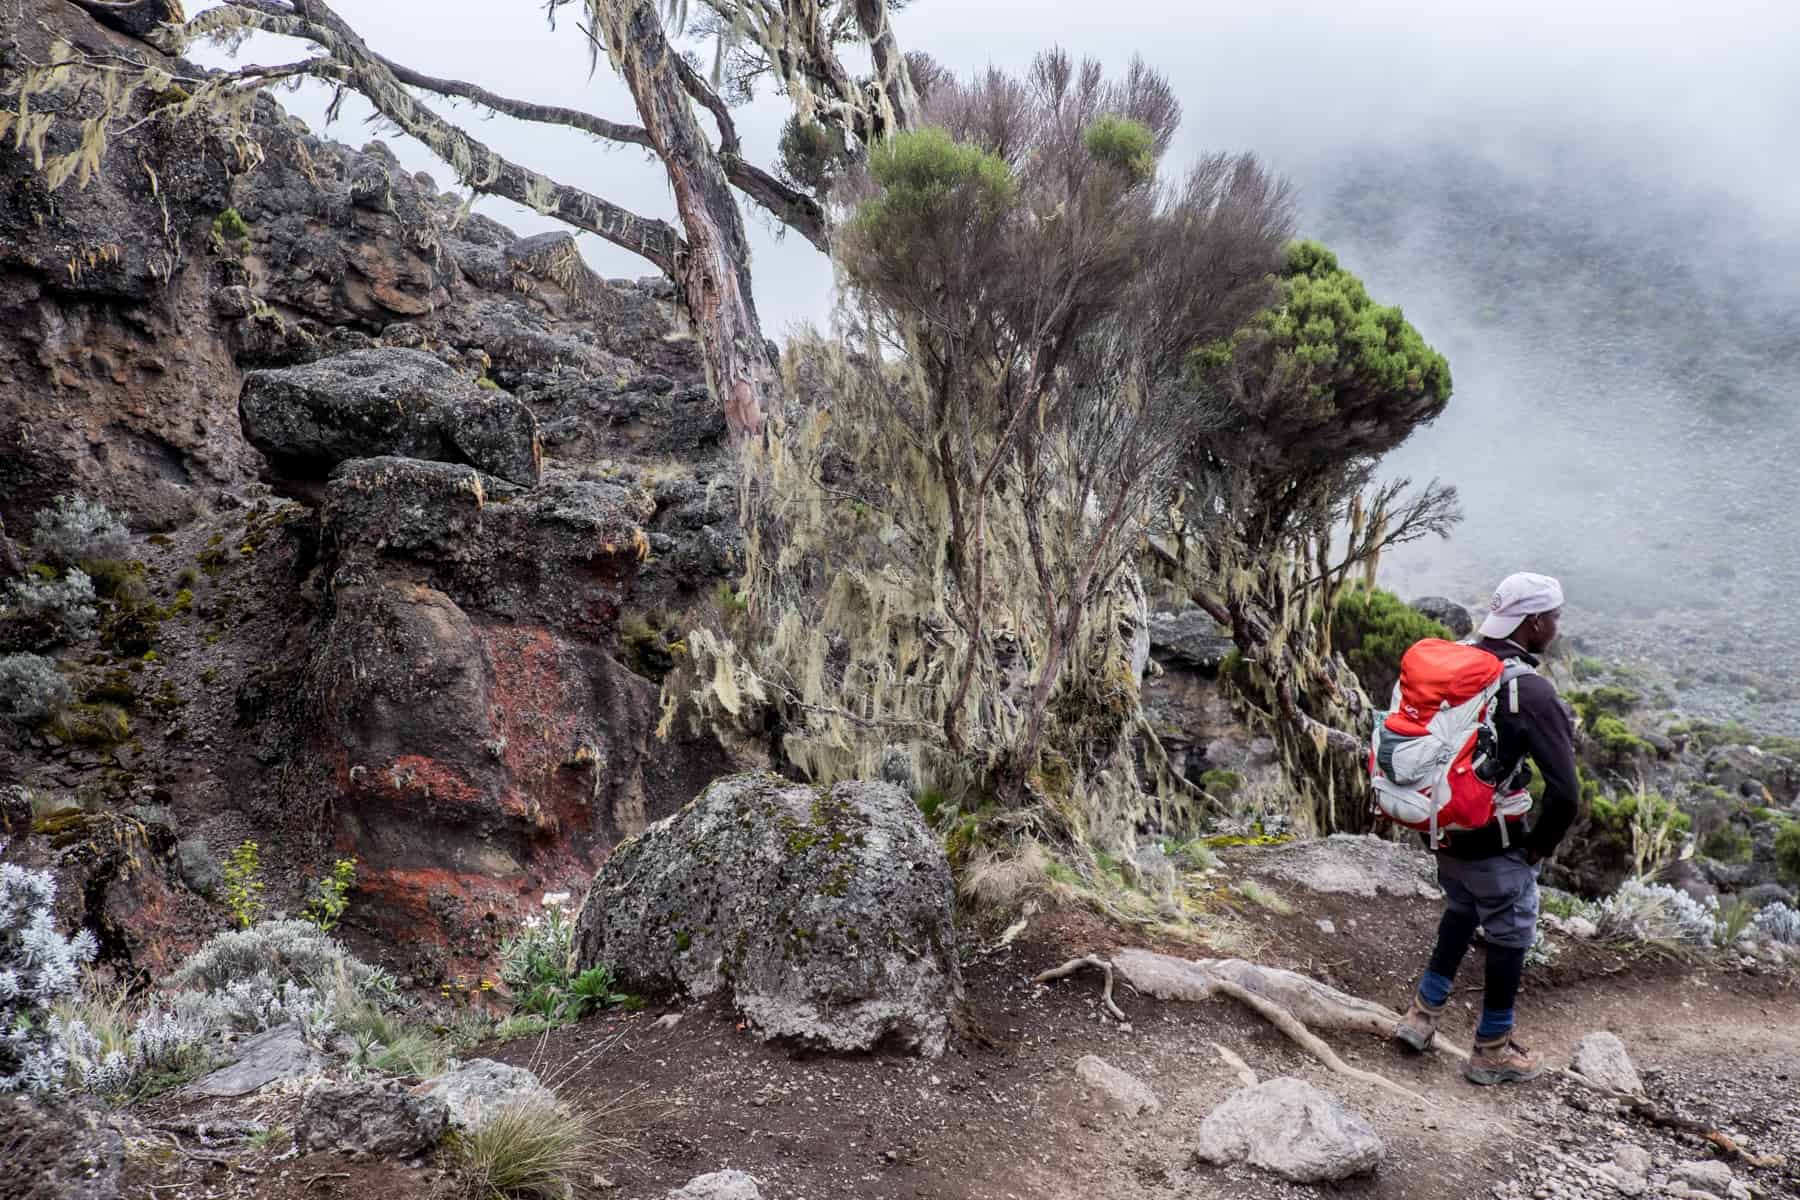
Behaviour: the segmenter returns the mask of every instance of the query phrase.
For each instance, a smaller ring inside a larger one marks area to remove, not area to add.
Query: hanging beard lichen
[[[974,809],[1002,794],[1006,776],[1018,771],[1056,836],[1115,850],[1129,847],[1140,830],[1193,832],[1196,792],[1170,772],[1154,770],[1148,792],[1138,770],[1139,680],[1148,643],[1146,598],[1132,567],[1117,570],[1086,613],[1054,685],[1035,762],[1020,764],[1031,703],[1051,636],[1032,575],[1018,567],[1030,553],[1016,482],[996,487],[985,511],[986,586],[979,615],[948,557],[974,548],[956,540],[921,383],[912,368],[816,335],[793,339],[784,362],[791,395],[802,397],[769,450],[747,450],[744,466],[745,611],[738,620],[716,620],[688,634],[689,664],[669,677],[665,713],[686,701],[706,720],[747,733],[776,730],[780,755],[818,782],[883,776]],[[1052,518],[1080,520],[1061,510],[1078,499],[1053,492],[1046,500]],[[1082,553],[1086,541],[1054,539],[1052,556]],[[973,683],[958,703],[958,680],[973,659]]]

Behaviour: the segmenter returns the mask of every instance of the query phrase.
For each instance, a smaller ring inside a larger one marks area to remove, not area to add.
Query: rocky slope
[[[36,832],[14,855],[61,865],[72,918],[103,931],[111,957],[153,971],[218,924],[218,859],[245,838],[260,838],[274,906],[295,906],[310,877],[337,855],[359,859],[358,910],[429,978],[483,958],[489,937],[543,890],[585,885],[612,843],[688,799],[730,764],[712,742],[655,738],[657,685],[620,664],[619,624],[703,600],[731,568],[736,506],[728,478],[713,484],[723,425],[663,284],[599,279],[565,234],[520,238],[399,166],[379,141],[356,151],[315,136],[264,98],[254,110],[258,154],[241,154],[207,121],[150,122],[115,139],[97,177],[50,192],[27,154],[0,153],[0,518],[25,552],[5,542],[11,578],[33,561],[33,522],[59,495],[80,493],[124,516],[134,532],[128,551],[105,567],[100,633],[57,652],[84,720],[22,732],[0,751],[10,837]],[[26,0],[24,21],[0,34],[0,64],[9,72],[46,56],[51,41],[157,59],[157,52],[56,0]],[[48,149],[66,150],[79,124],[61,119]]]

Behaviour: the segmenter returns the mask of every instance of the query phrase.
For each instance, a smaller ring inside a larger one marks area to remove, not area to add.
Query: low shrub
[[[98,627],[97,599],[90,577],[78,568],[71,568],[63,576],[47,579],[36,575],[10,583],[4,604],[0,604],[0,632],[7,646],[14,649],[39,650],[84,641],[94,635]]]
[[[61,566],[73,566],[85,560],[116,560],[125,558],[130,548],[130,535],[123,523],[102,504],[79,495],[70,494],[59,497],[52,507],[39,511],[36,516],[32,544],[37,556],[44,561]]]
[[[1334,609],[1331,631],[1333,648],[1343,655],[1373,701],[1384,709],[1399,677],[1399,662],[1405,651],[1422,638],[1454,639],[1446,627],[1412,608],[1394,594],[1378,588],[1346,587],[1339,595]]]
[[[1783,902],[1778,901],[1762,908],[1750,922],[1754,935],[1760,939],[1786,945],[1800,946],[1800,911]]]
[[[1775,860],[1778,871],[1789,882],[1800,883],[1800,821],[1789,820],[1782,823],[1777,833],[1774,845]]]
[[[63,1086],[69,1064],[63,1038],[51,1025],[51,1007],[78,992],[81,968],[95,957],[98,947],[93,935],[84,929],[71,939],[58,932],[54,921],[55,883],[49,873],[0,862],[0,1091],[54,1091]]]
[[[35,725],[58,715],[73,699],[72,689],[49,658],[30,653],[0,654],[0,718],[21,725]]]
[[[1670,950],[1705,948],[1714,944],[1717,921],[1707,908],[1687,894],[1669,886],[1633,879],[1627,881],[1611,896],[1600,902],[1594,918],[1601,934],[1614,939],[1637,942]]]
[[[471,1194],[483,1200],[565,1200],[600,1166],[600,1150],[607,1143],[592,1119],[543,1098],[507,1104],[474,1128],[455,1135],[450,1144],[450,1153]]]
[[[1750,861],[1753,853],[1753,842],[1748,832],[1729,822],[1709,833],[1701,844],[1701,854],[1723,863],[1741,863]]]

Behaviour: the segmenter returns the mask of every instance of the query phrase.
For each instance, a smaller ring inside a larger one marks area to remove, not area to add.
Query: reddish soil
[[[1427,1094],[1430,1111],[1329,1073],[1250,1012],[1226,1001],[1191,1006],[1122,994],[1131,1030],[1100,1017],[1098,978],[1083,975],[1043,988],[1030,975],[1076,954],[1146,941],[1076,912],[1039,917],[1011,947],[976,950],[965,959],[969,1025],[941,1061],[809,1056],[758,1042],[718,1007],[614,1015],[533,1040],[489,1048],[494,1057],[534,1067],[574,1103],[608,1110],[604,1128],[628,1145],[590,1185],[593,1196],[651,1200],[705,1172],[735,1167],[758,1177],[769,1200],[875,1197],[968,1199],[1213,1196],[1251,1199],[1322,1194],[1250,1170],[1196,1165],[1190,1155],[1198,1122],[1238,1083],[1213,1046],[1231,1047],[1264,1077],[1297,1074],[1334,1093],[1371,1120],[1388,1144],[1387,1162],[1375,1177],[1330,1188],[1326,1194],[1404,1200],[1488,1195],[1495,1185],[1517,1180],[1528,1197],[1541,1174],[1568,1160],[1598,1165],[1627,1139],[1672,1162],[1709,1157],[1708,1148],[1595,1105],[1579,1088],[1547,1081],[1510,1089],[1474,1089],[1442,1057],[1403,1057],[1381,1041],[1334,1033],[1330,1039],[1348,1060]],[[1561,1066],[1582,1033],[1611,1028],[1630,1048],[1654,1095],[1743,1138],[1756,1151],[1800,1164],[1800,1000],[1792,978],[1643,958],[1561,939],[1553,967],[1532,970],[1519,1006],[1521,1037]],[[1309,972],[1355,993],[1392,1003],[1402,997],[1428,949],[1438,912],[1433,902],[1312,895],[1284,886],[1302,911],[1285,917],[1250,908],[1242,913],[1258,960]],[[132,1196],[411,1200],[445,1193],[453,1181],[435,1164],[355,1163],[326,1154],[279,1161],[270,1151],[244,1161],[257,1175],[173,1158],[158,1166],[140,1158],[131,1175]],[[1162,1099],[1162,1113],[1129,1119],[1108,1111],[1075,1080],[1072,1063],[1089,1052],[1141,1077]],[[1448,1026],[1457,1041],[1470,1036],[1479,995],[1480,950],[1471,954]],[[1753,1169],[1738,1163],[1738,1177],[1769,1196],[1800,1195],[1797,1167]],[[266,1122],[291,1122],[291,1097],[261,1101]],[[1588,1195],[1614,1196],[1576,1169]],[[1204,947],[1154,947],[1204,957]]]

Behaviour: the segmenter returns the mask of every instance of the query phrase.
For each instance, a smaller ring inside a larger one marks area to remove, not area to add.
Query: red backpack
[[[1500,773],[1491,758],[1498,744],[1493,720],[1501,702],[1518,712],[1517,679],[1534,671],[1521,659],[1504,660],[1473,645],[1425,638],[1406,650],[1389,709],[1374,724],[1368,767],[1377,811],[1389,820],[1429,835],[1434,849],[1443,842],[1439,831],[1474,830],[1498,819],[1504,846],[1509,838],[1505,819],[1522,816],[1532,807],[1530,794],[1483,778]]]

